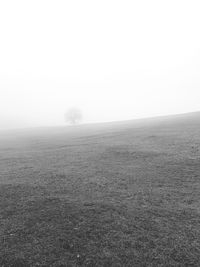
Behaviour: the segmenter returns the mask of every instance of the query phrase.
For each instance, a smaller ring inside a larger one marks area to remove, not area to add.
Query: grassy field
[[[97,125],[29,130],[20,130],[0,133],[0,267],[20,267],[41,266],[45,267],[84,266],[114,266],[152,266],[200,266],[200,114],[196,113],[175,117],[138,121]]]

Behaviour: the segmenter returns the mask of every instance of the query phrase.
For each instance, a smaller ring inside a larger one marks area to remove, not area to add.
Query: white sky
[[[84,113],[85,122],[94,122],[130,119],[200,110],[200,0],[169,0],[165,1],[157,0],[103,0],[99,1],[77,0],[23,0],[1,0],[0,5],[0,127],[13,127],[51,125],[62,124],[64,120],[63,114],[71,106],[79,107]]]

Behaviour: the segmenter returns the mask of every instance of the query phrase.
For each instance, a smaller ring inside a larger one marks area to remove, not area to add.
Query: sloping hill
[[[4,132],[0,134],[0,266],[110,266],[200,266],[200,112],[182,115],[116,123],[42,129],[32,129]]]

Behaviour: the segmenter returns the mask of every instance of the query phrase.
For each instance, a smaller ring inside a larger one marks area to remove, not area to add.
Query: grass
[[[120,124],[111,124],[42,130],[1,133],[0,138],[0,267],[15,267],[50,266],[54,267],[75,266],[131,266],[200,266],[200,141],[200,116],[190,116],[177,118],[161,119],[157,121],[128,122]]]

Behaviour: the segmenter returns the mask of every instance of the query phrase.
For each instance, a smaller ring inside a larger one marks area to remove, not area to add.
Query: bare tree
[[[70,108],[65,114],[65,120],[66,122],[71,124],[74,125],[80,123],[82,119],[82,115],[81,111],[77,108]]]

